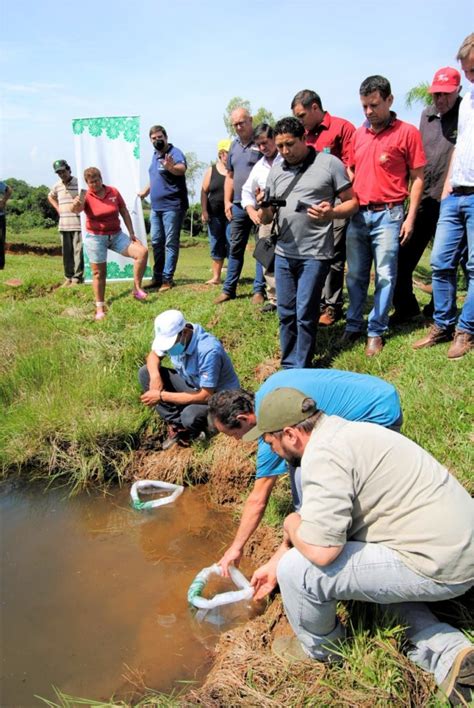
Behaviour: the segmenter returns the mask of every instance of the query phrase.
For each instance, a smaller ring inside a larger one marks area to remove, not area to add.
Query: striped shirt
[[[58,202],[59,212],[59,223],[58,227],[59,231],[81,231],[80,219],[79,215],[72,213],[71,208],[73,200],[78,194],[78,182],[76,177],[72,177],[66,186],[61,179],[53,186],[49,194],[50,197]]]
[[[465,95],[462,100],[459,111],[458,130],[458,135],[455,148],[452,174],[451,183],[452,187],[464,186],[469,187],[474,187],[474,84],[471,84],[471,88]]]

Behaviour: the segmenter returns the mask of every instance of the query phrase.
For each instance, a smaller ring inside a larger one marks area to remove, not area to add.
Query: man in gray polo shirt
[[[461,632],[437,619],[423,603],[450,599],[462,595],[474,585],[474,501],[457,480],[428,453],[409,439],[379,425],[349,421],[317,411],[316,402],[295,388],[279,388],[266,395],[257,413],[257,426],[244,436],[245,441],[262,436],[276,454],[288,460],[301,459],[302,487],[302,507],[285,518],[283,542],[270,561],[256,571],[251,581],[255,589],[254,599],[260,599],[274,588],[278,579],[286,613],[296,637],[275,639],[272,649],[281,658],[291,661],[312,658],[323,662],[331,659],[331,646],[343,639],[344,630],[336,616],[337,600],[357,600],[384,605],[406,625],[410,659],[434,675],[435,680],[452,703],[468,705],[474,683],[474,647]]]
[[[315,347],[317,323],[322,289],[334,254],[333,220],[347,218],[357,211],[358,202],[353,194],[350,180],[342,162],[332,155],[316,151],[305,143],[305,131],[301,122],[292,116],[277,122],[274,129],[276,145],[284,161],[271,167],[267,182],[270,198],[281,198],[298,173],[302,175],[286,197],[286,205],[278,209],[279,235],[275,251],[275,275],[277,295],[277,307],[280,325],[281,364],[283,368],[311,368]],[[261,210],[261,223],[270,223],[276,211],[272,206]],[[334,205],[337,196],[341,204]]]

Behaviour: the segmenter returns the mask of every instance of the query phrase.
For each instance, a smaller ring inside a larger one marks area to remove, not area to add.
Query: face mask
[[[185,349],[185,345],[180,342],[176,342],[167,352],[168,355],[177,356],[181,355],[184,353]]]
[[[154,148],[159,151],[162,151],[165,145],[165,141],[161,139],[157,139],[159,140],[154,140],[153,143],[152,142]]]

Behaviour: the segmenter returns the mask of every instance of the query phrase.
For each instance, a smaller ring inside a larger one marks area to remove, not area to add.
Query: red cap
[[[460,73],[456,69],[449,67],[445,67],[440,69],[435,73],[432,84],[428,90],[429,93],[450,93],[458,89],[460,85],[461,79]]]

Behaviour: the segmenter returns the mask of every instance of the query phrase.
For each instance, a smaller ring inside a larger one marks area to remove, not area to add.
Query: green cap
[[[70,168],[66,160],[63,159],[59,159],[54,161],[53,165],[53,169],[56,173],[59,170],[67,169],[71,169]]]
[[[279,431],[287,427],[296,425],[305,420],[317,412],[316,403],[307,410],[303,411],[303,402],[309,398],[306,394],[296,389],[287,387],[284,387],[276,389],[265,396],[260,405],[257,415],[257,426],[243,436],[243,441],[252,441],[257,439],[265,433],[271,433]]]

